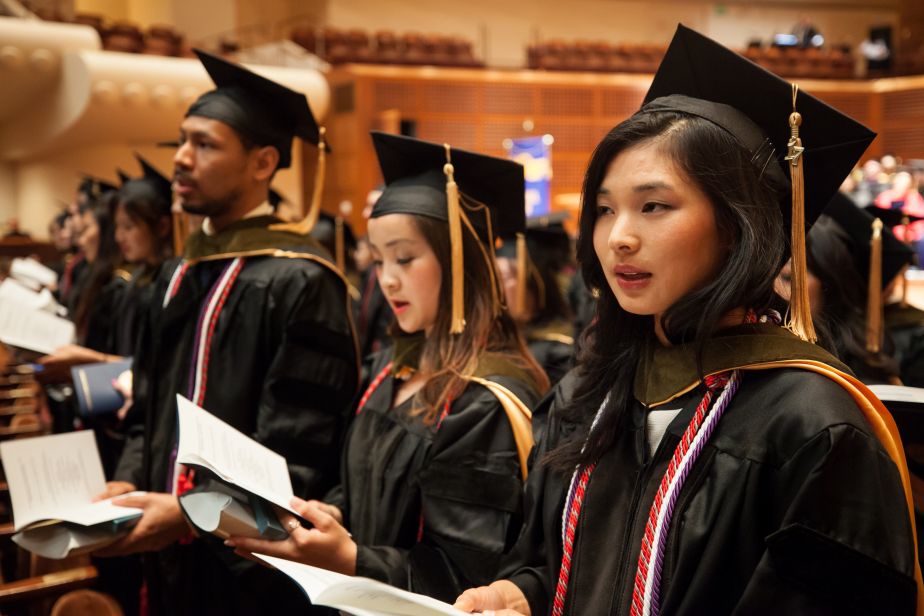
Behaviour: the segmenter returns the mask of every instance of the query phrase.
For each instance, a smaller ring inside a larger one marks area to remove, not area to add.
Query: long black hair
[[[751,161],[751,154],[728,132],[705,119],[678,112],[646,112],[642,110],[612,129],[595,148],[584,179],[577,256],[586,285],[599,294],[594,322],[583,335],[578,362],[578,380],[572,400],[562,411],[562,418],[584,426],[546,459],[554,467],[568,473],[575,465],[593,462],[609,447],[630,400],[636,367],[645,346],[654,343],[654,317],[632,314],[622,309],[611,291],[593,246],[593,234],[597,219],[597,195],[612,160],[624,150],[643,143],[656,143],[707,197],[712,205],[720,239],[727,250],[727,258],[715,278],[677,301],[662,317],[662,328],[671,343],[693,343],[699,348],[718,329],[721,319],[736,308],[764,309],[779,303],[772,286],[785,252],[782,215],[777,202],[783,189]],[[609,406],[585,451],[581,451],[592,417],[608,392],[610,396]]]
[[[99,245],[96,257],[89,265],[86,273],[85,284],[81,287],[79,299],[74,312],[73,319],[77,327],[78,337],[85,344],[90,315],[103,289],[112,279],[115,269],[121,264],[121,254],[115,236],[113,211],[118,199],[117,191],[108,191],[93,201],[87,208],[94,218],[98,226]]]

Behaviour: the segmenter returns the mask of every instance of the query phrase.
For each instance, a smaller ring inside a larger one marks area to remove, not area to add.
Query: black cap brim
[[[881,208],[875,205],[869,205],[864,208],[867,213],[882,220],[884,226],[890,229],[901,225],[913,223],[924,219],[924,217],[917,216],[905,213],[900,209],[893,209]]]
[[[385,190],[373,209],[373,217],[387,212],[416,214],[446,220],[448,216],[443,169],[446,162],[446,151],[443,145],[402,136],[373,131],[371,135],[386,186]],[[455,181],[462,194],[488,207],[491,213],[494,237],[512,235],[525,230],[525,181],[523,166],[511,160],[489,156],[455,148],[450,149]],[[420,186],[431,198],[416,199],[413,203],[390,198],[389,187],[399,182],[404,186],[412,186],[418,177]],[[474,226],[479,224],[478,216],[468,215]]]

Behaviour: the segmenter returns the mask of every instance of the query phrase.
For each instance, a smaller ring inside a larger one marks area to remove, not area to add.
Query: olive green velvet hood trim
[[[701,356],[702,366],[697,366],[697,345],[689,344],[665,347],[653,340],[643,352],[635,375],[634,396],[646,406],[654,406],[671,401],[698,386],[704,376],[761,363],[792,360],[811,360],[823,363],[851,375],[849,368],[832,355],[819,346],[802,340],[785,328],[769,323],[758,323],[729,328],[704,343]]]
[[[278,218],[271,216],[258,216],[237,221],[214,235],[206,235],[201,229],[193,233],[187,240],[184,255],[189,261],[212,260],[242,256],[262,251],[294,249],[308,249],[333,262],[331,258],[314,238],[289,232],[269,230],[269,226],[281,222]]]

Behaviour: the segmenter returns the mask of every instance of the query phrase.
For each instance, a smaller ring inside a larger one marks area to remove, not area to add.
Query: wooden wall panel
[[[479,145],[478,133],[480,128],[476,120],[426,119],[421,119],[417,121],[418,138],[439,143],[448,143],[454,147],[470,150],[477,150]]]
[[[858,121],[867,125],[871,124],[871,97],[869,93],[865,92],[812,92],[819,98],[828,104]]]
[[[460,113],[481,114],[481,108],[480,102],[481,98],[480,86],[476,84],[462,84],[426,83],[422,86],[422,101],[421,112],[426,113]]]
[[[624,88],[605,88],[601,89],[602,106],[602,115],[622,119],[628,117],[638,110],[644,98],[645,93],[645,89]]]
[[[556,138],[552,151],[553,173],[552,198],[579,193],[586,164],[596,144],[616,124],[638,110],[652,76],[570,73],[359,66],[342,67],[330,75],[331,84],[354,83],[355,100],[349,112],[338,114],[336,108],[328,124],[334,155],[330,158],[329,187],[325,194],[325,209],[332,211],[343,197],[356,202],[380,181],[374,154],[366,133],[381,123],[382,111],[393,110],[403,120],[414,122],[420,138],[503,157],[503,139],[550,133]],[[924,157],[924,77],[868,82],[811,81],[802,87],[881,134],[866,154],[875,157],[889,151],[905,158]],[[361,233],[364,228],[356,207],[353,222]]]
[[[485,153],[498,152],[503,153],[503,140],[510,138],[521,138],[531,135],[524,131],[522,121],[517,120],[495,119],[487,119],[482,127],[482,132],[481,147]]]
[[[594,112],[595,90],[591,88],[573,87],[539,87],[540,106],[540,115],[546,115],[564,117],[590,117]]]
[[[924,158],[924,121],[906,125],[907,126],[887,127],[879,134],[882,142],[882,149],[884,153],[899,153],[904,158]]]
[[[591,152],[599,141],[602,134],[596,124],[588,124],[582,118],[581,123],[561,118],[552,119],[545,119],[536,123],[536,131],[541,134],[548,133],[554,137],[553,151],[585,153]]]
[[[504,114],[522,116],[530,116],[537,113],[536,103],[537,95],[535,86],[526,85],[495,83],[486,83],[483,88],[483,112],[487,114]]]
[[[381,111],[392,109],[399,109],[409,112],[418,110],[418,96],[419,84],[402,81],[390,81],[377,81],[373,83],[372,101],[374,110]]]
[[[920,123],[924,122],[924,88],[915,88],[902,91],[885,92],[882,96],[884,119],[888,122],[899,120],[911,120]]]

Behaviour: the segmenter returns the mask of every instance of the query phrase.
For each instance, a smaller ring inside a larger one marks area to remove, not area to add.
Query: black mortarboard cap
[[[814,342],[817,338],[812,321],[807,287],[805,233],[829,202],[875,136],[868,128],[720,44],[680,24],[643,102],[642,113],[681,112],[706,119],[731,134],[749,153],[752,161],[769,185],[790,186],[790,191],[780,190],[778,204],[789,232],[789,251],[791,255],[793,283],[786,326],[802,339]]]
[[[278,149],[280,156],[279,168],[285,168],[291,165],[291,142],[295,136],[318,146],[321,138],[320,132],[305,95],[259,75],[237,64],[197,49],[196,53],[217,88],[202,95],[191,106],[186,115],[201,116],[221,121],[238,131],[247,139],[261,146],[270,145]]]
[[[120,184],[124,184],[132,179],[130,175],[121,168],[117,168],[116,170],[118,178],[119,178]]]
[[[859,272],[867,281],[870,273],[870,241],[873,234],[872,226],[875,218],[861,208],[857,207],[851,199],[842,193],[838,192],[823,213],[832,218],[846,233],[850,239],[850,252]],[[903,268],[913,262],[914,252],[905,244],[896,238],[888,228],[883,228],[881,234],[882,245],[881,252],[882,256],[881,285],[883,289],[900,273]]]
[[[443,168],[446,163],[446,151],[443,145],[407,137],[373,131],[372,137],[386,187],[373,208],[371,216],[376,217],[391,213],[403,213],[420,215],[448,221],[446,178]],[[492,233],[494,237],[516,234],[525,230],[525,183],[523,166],[510,160],[451,148],[450,153],[456,183],[461,194],[488,207],[492,218]],[[487,241],[485,220],[481,212],[465,211],[483,241]]]
[[[881,208],[875,205],[870,205],[864,208],[866,212],[872,216],[880,219],[885,227],[892,230],[894,227],[906,224],[910,224],[924,219],[924,217],[917,216],[905,213],[900,209],[895,209]]]
[[[139,154],[134,154],[143,172],[141,177],[132,179],[124,183],[120,189],[120,198],[127,200],[141,198],[161,203],[167,208],[165,214],[169,213],[173,197],[171,181],[161,173],[148,161]]]
[[[732,133],[755,158],[755,164],[788,182],[787,143],[791,135],[788,118],[793,109],[792,84],[697,32],[680,24],[644,100],[645,109],[672,109],[703,117]],[[805,220],[807,228],[819,216],[876,135],[868,128],[800,89],[794,106],[802,117],[800,135],[804,151]],[[791,218],[791,203],[789,194],[783,194],[779,202],[788,229]]]
[[[526,226],[525,237],[530,258],[537,267],[541,268],[545,267],[560,268],[564,266],[569,259],[571,250],[571,239],[563,223],[571,216],[566,212],[553,212],[547,215],[534,216],[526,219]],[[514,237],[507,236],[502,238],[503,244],[497,251],[497,255],[509,258],[516,258],[516,243]]]
[[[83,194],[89,203],[95,200],[105,193],[111,191],[116,190],[117,186],[98,178],[85,173],[81,175],[81,181],[78,187],[78,193]]]

